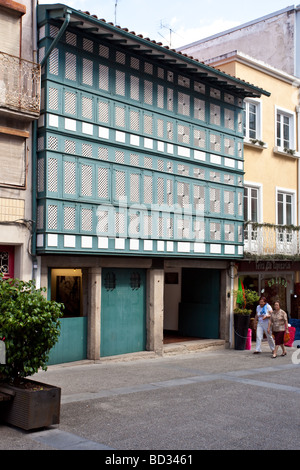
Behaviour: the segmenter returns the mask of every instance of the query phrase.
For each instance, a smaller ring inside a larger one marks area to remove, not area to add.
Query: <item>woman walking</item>
[[[258,354],[262,352],[261,349],[261,344],[263,337],[264,333],[266,334],[269,346],[273,353],[275,347],[272,335],[268,331],[268,325],[270,317],[272,310],[271,306],[268,304],[266,299],[263,295],[259,300],[259,304],[256,309],[255,323],[256,335],[256,349],[254,354]]]
[[[286,352],[284,344],[284,336],[285,332],[288,332],[288,321],[286,312],[280,308],[280,304],[278,300],[274,304],[274,310],[271,315],[268,326],[268,332],[269,334],[271,329],[275,339],[275,348],[272,357],[275,358],[277,357],[277,352],[280,345],[282,349],[282,356],[286,356]]]

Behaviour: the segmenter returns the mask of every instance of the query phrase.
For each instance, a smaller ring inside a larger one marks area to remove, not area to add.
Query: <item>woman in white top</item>
[[[265,297],[261,297],[259,300],[259,304],[256,309],[256,313],[255,320],[257,322],[256,335],[256,351],[253,353],[256,354],[261,353],[261,342],[263,338],[264,332],[267,337],[268,343],[272,352],[274,351],[275,347],[274,341],[272,335],[268,329],[269,320],[272,312],[272,308],[267,302]]]

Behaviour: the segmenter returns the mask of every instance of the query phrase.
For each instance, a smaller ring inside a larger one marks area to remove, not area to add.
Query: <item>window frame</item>
[[[262,140],[262,101],[261,99],[247,98],[246,100],[245,98],[244,119],[244,125],[243,127],[244,139],[246,142],[250,142],[253,140]],[[256,118],[255,133],[255,137],[250,137],[249,114],[249,106],[253,104],[256,108]]]
[[[296,150],[296,121],[295,112],[281,107],[275,106],[275,147],[280,151],[284,151],[285,147],[286,148],[293,150]],[[280,123],[281,136],[278,136],[278,129],[277,118],[279,114],[282,117],[287,117],[289,120],[289,147],[285,146],[283,140],[283,123]],[[279,144],[277,143],[279,139]]]
[[[296,191],[291,189],[276,187],[276,225],[296,225]],[[278,196],[279,194],[283,194],[285,196],[284,200],[283,215],[283,224],[279,224],[278,200]],[[287,224],[286,221],[286,196],[291,196],[292,199],[291,204],[291,224]]]
[[[244,184],[244,193],[243,198],[244,208],[245,206],[245,189],[249,190],[253,189],[257,190],[257,221],[249,220],[251,219],[245,220],[245,213],[244,216],[244,221],[247,222],[262,223],[263,218],[263,214],[262,193],[262,184],[255,183],[253,182],[249,182],[245,181]],[[251,210],[251,200],[248,195],[248,204],[247,202],[248,208],[248,215],[249,213],[249,207]]]

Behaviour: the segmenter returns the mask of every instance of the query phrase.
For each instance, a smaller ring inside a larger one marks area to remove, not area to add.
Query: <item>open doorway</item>
[[[184,268],[170,270],[165,272],[164,331],[164,344],[199,339],[218,339],[220,335],[219,329],[220,311],[220,271],[212,269]]]

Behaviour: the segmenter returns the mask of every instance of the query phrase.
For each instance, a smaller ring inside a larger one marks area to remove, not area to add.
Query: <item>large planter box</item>
[[[51,385],[24,379],[24,385],[19,387],[7,384],[1,384],[0,390],[10,395],[11,399],[1,405],[0,418],[4,422],[26,430],[37,429],[43,427],[47,427],[55,424],[59,424],[60,416],[61,389]]]
[[[234,334],[235,346],[235,350],[245,350],[248,331],[249,326],[250,322],[250,315],[234,314]]]

